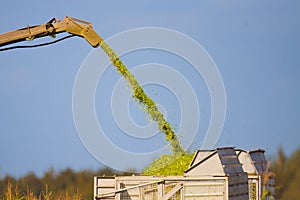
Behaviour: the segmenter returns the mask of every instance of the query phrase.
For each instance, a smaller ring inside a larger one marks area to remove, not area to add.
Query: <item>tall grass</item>
[[[48,185],[45,186],[45,190],[43,191],[38,195],[35,195],[28,187],[26,192],[21,192],[21,191],[18,187],[18,185],[14,185],[10,183],[8,183],[5,193],[5,196],[3,197],[0,196],[0,200],[83,200],[81,195],[78,191],[74,194],[71,194],[67,191],[66,190],[64,194],[52,194],[54,193],[50,191]]]

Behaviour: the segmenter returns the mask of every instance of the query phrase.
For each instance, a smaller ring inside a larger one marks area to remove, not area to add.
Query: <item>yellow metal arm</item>
[[[10,44],[15,43],[26,40],[31,40],[42,37],[47,36],[55,36],[55,35],[63,32],[67,32],[74,35],[85,38],[93,47],[97,47],[99,43],[102,39],[92,28],[92,24],[86,21],[81,20],[73,18],[67,16],[61,21],[54,18],[47,23],[43,25],[31,26],[10,32],[2,34],[0,34],[0,47]]]

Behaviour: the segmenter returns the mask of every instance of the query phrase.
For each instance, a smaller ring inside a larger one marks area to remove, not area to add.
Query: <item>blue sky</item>
[[[299,57],[300,47],[300,15],[300,4],[297,0],[289,1],[232,1],[142,1],[124,1],[92,1],[73,1],[69,3],[58,1],[3,1],[1,8],[1,33],[32,25],[47,23],[52,17],[62,18],[67,15],[92,22],[95,30],[105,39],[125,30],[142,27],[160,27],[174,29],[191,37],[203,46],[215,62],[222,76],[227,96],[227,114],[223,131],[216,146],[234,146],[245,149],[265,148],[268,156],[275,155],[280,145],[288,155],[300,147],[299,125],[300,101],[300,61]],[[96,169],[103,165],[89,154],[80,140],[73,120],[72,105],[72,91],[77,72],[82,62],[93,49],[82,38],[73,38],[54,45],[32,49],[14,50],[0,53],[0,125],[0,176],[7,174],[19,176],[31,171],[40,175],[49,168],[61,169],[71,167],[77,170],[89,168]],[[149,57],[160,57],[162,53],[149,51],[124,58],[128,67],[152,61]],[[202,99],[203,122],[199,127],[205,131],[210,110],[207,91],[203,91],[203,98],[198,92],[197,97]],[[169,97],[158,88],[149,86],[146,90],[163,104]],[[182,71],[194,87],[205,88],[203,81],[198,85],[192,71]],[[107,87],[99,88],[96,99],[101,99],[100,91],[109,97],[112,87],[107,79]],[[107,77],[117,80],[119,76],[113,69],[108,72]],[[134,110],[132,118],[139,119],[143,116]],[[96,105],[99,118],[103,112],[100,105]],[[169,57],[153,61],[167,63]],[[50,37],[35,42],[51,41]],[[139,149],[144,148],[142,144],[135,146]],[[109,122],[107,128],[115,126]],[[125,142],[119,145],[131,146]],[[170,106],[177,106],[176,102]],[[176,117],[169,119],[176,121]],[[170,61],[170,65],[176,61]],[[105,79],[101,82],[105,84]]]

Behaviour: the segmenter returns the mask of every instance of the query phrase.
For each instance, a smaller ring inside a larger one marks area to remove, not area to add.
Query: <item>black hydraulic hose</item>
[[[4,48],[0,48],[0,51],[5,51],[15,49],[28,48],[32,48],[44,46],[56,43],[61,41],[75,36],[76,35],[70,35],[63,37],[59,39],[49,42],[40,44],[30,45],[25,45],[15,46]]]

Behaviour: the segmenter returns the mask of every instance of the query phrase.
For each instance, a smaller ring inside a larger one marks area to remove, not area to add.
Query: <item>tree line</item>
[[[10,188],[13,187],[15,191],[22,195],[28,194],[29,191],[31,196],[40,197],[36,199],[45,199],[46,194],[51,194],[53,198],[51,199],[56,199],[60,196],[77,195],[81,197],[77,199],[93,199],[93,176],[113,176],[132,175],[135,170],[130,170],[126,173],[115,171],[109,168],[102,168],[96,171],[88,170],[75,171],[69,168],[59,171],[52,169],[45,172],[42,177],[38,177],[33,173],[29,173],[17,179],[14,177],[8,175],[0,179],[0,199],[7,200],[7,194]],[[270,170],[275,174],[275,191],[276,199],[284,199],[294,200],[299,199],[300,177],[300,148],[288,157],[285,154],[282,148],[279,148],[277,155],[271,162]],[[63,199],[68,199],[64,197]]]
[[[61,199],[57,197],[65,196],[69,194],[69,196],[76,194],[82,199],[93,199],[93,177],[97,175],[104,176],[112,176],[116,175],[120,176],[125,175],[133,175],[129,172],[120,172],[113,170],[109,168],[102,168],[96,171],[91,170],[87,170],[75,171],[70,168],[68,168],[57,172],[53,169],[46,171],[42,177],[38,177],[33,173],[29,173],[17,179],[14,177],[8,175],[0,179],[0,200],[9,199],[6,197],[10,187],[13,187],[13,193],[18,193],[23,197],[29,194],[28,192],[32,193],[32,196],[38,197],[38,199],[48,199],[44,197],[51,194],[52,198],[50,199]],[[133,169],[128,171],[134,171]]]

